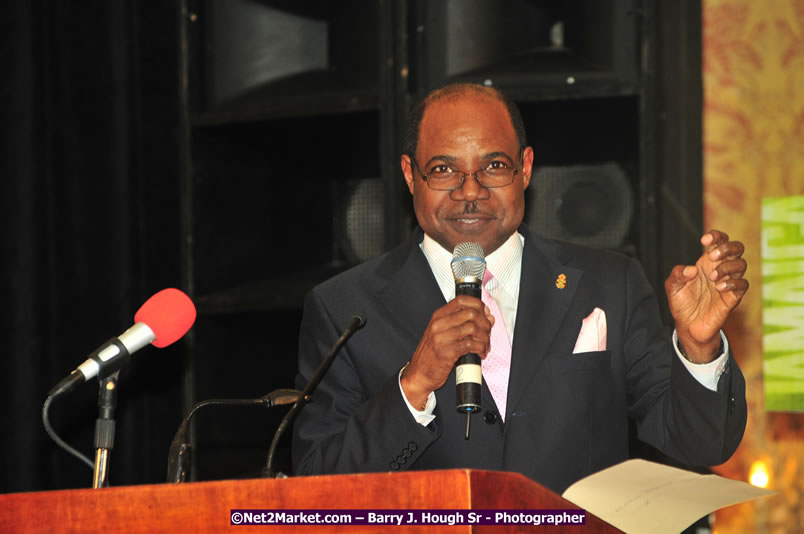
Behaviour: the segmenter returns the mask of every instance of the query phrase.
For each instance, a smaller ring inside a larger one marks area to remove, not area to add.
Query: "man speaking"
[[[356,267],[316,287],[306,298],[300,335],[298,384],[304,386],[352,316],[358,311],[366,314],[368,325],[345,346],[294,425],[293,456],[295,474],[349,473],[415,469],[471,468],[519,472],[559,493],[578,479],[628,459],[628,417],[634,419],[640,439],[690,466],[714,465],[729,459],[741,440],[746,421],[745,382],[720,329],[747,289],[742,244],[713,229],[700,239],[705,251],[694,265],[675,267],[664,285],[676,327],[672,337],[662,328],[657,301],[638,263],[620,254],[544,239],[523,226],[524,194],[532,174],[533,149],[527,145],[522,120],[517,107],[498,91],[481,85],[457,84],[432,92],[411,111],[401,167],[413,200],[419,227],[408,241],[391,252]],[[455,362],[468,352],[481,356],[480,410],[466,439],[466,417],[456,411]],[[481,296],[457,295],[451,264],[456,245],[477,242],[486,256]]]

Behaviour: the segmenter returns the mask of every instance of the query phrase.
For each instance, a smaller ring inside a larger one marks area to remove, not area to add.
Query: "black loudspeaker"
[[[449,81],[471,81],[489,84],[525,95],[549,92],[548,87],[575,85],[567,90],[568,95],[597,89],[601,83],[630,85],[637,82],[639,57],[636,0],[510,0],[502,3],[497,0],[450,0],[432,1],[420,0],[415,36],[421,47],[417,58],[425,69],[416,74],[420,93]]]
[[[339,199],[335,208],[337,242],[342,259],[351,264],[356,264],[380,255],[385,251],[384,240],[386,221],[384,209],[384,185],[380,179],[360,179],[337,183]]]
[[[204,120],[214,122],[262,118],[269,120],[285,116],[312,115],[323,109],[330,112],[340,110],[343,99],[350,104],[349,110],[375,106],[377,101],[377,80],[380,70],[380,40],[391,33],[384,24],[378,24],[385,3],[359,0],[341,0],[334,2],[322,0],[187,0],[193,6],[189,30],[194,43],[189,56],[192,112],[213,114]],[[216,111],[235,115],[215,116]]]
[[[593,247],[617,249],[625,245],[634,215],[634,198],[626,174],[619,164],[609,162],[592,165],[545,167],[537,168],[532,175],[530,185],[526,193],[526,223],[535,231],[543,236]]]
[[[260,85],[305,72],[327,68],[329,61],[329,29],[327,21],[284,10],[281,1],[278,6],[252,0],[212,1],[207,27],[207,41],[209,47],[208,78],[208,89],[209,103],[212,107],[237,97]]]

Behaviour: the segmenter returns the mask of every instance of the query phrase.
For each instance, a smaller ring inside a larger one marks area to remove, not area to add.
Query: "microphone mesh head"
[[[454,250],[451,266],[455,280],[462,280],[469,277],[475,278],[482,280],[485,272],[486,266],[484,251],[480,244],[471,242],[465,242],[457,245]]]

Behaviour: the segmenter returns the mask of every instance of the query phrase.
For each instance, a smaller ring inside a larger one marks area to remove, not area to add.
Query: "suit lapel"
[[[377,293],[377,299],[388,314],[396,318],[396,322],[408,331],[414,342],[413,347],[417,346],[429,322],[433,312],[446,303],[427,261],[419,246],[423,233],[419,230],[411,236],[408,242],[395,249],[378,268],[377,274],[388,281],[384,288]]]
[[[559,252],[559,245],[534,235],[525,226],[519,230],[525,238],[518,305],[512,354],[507,406],[509,415],[532,382],[563,323],[584,271],[564,264]],[[564,274],[563,282],[558,278]]]

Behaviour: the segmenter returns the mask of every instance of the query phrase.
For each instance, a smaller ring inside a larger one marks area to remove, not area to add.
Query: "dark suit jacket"
[[[350,270],[316,287],[306,298],[300,335],[298,387],[303,387],[354,314],[363,312],[368,324],[350,339],[294,425],[293,457],[295,474],[370,472],[411,469],[472,468],[519,472],[560,493],[574,481],[628,458],[628,415],[636,421],[639,438],[681,461],[696,466],[719,464],[731,455],[740,442],[746,422],[745,382],[732,356],[715,393],[702,386],[684,369],[660,320],[655,297],[638,263],[622,255],[546,240],[521,227],[525,240],[505,423],[496,414],[495,403],[484,383],[481,414],[473,416],[470,440],[464,440],[465,416],[456,413],[454,375],[437,393],[436,420],[426,427],[416,423],[402,399],[398,384],[399,369],[411,358],[434,311],[446,303],[420,247],[421,230],[394,251]],[[597,306],[607,312],[608,351],[572,354],[582,321]],[[555,283],[560,273],[566,275],[566,287],[560,290]]]

